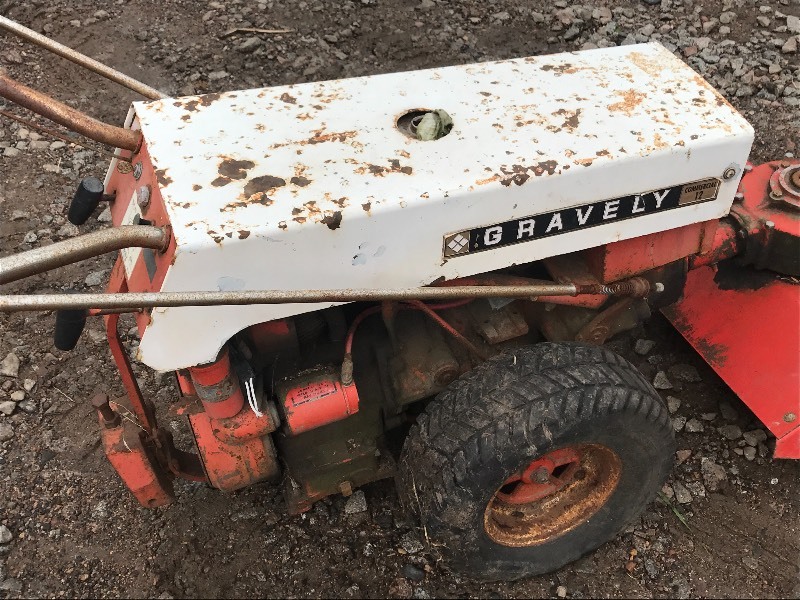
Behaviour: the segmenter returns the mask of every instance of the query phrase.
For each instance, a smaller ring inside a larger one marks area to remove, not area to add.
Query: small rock
[[[558,586],[556,590],[556,595],[560,598],[565,598],[567,595],[567,589],[566,587],[562,585],[563,586]]]
[[[682,416],[674,416],[672,419],[673,428],[675,432],[679,432],[683,430],[687,422],[686,417]]]
[[[105,280],[106,270],[100,270],[102,271],[91,272],[85,279],[85,284],[91,287],[101,285]]]
[[[752,557],[746,556],[742,558],[742,563],[748,568],[752,570],[757,571],[761,568],[757,560]]]
[[[3,525],[0,525],[0,544],[7,544],[12,541],[13,535],[7,526]]]
[[[63,148],[66,147],[66,143],[62,141],[58,140],[51,143],[50,142],[49,149],[52,150],[58,150]]]
[[[78,227],[71,223],[67,222],[57,231],[57,235],[63,237],[73,237],[78,235],[79,231]]]
[[[262,44],[262,40],[256,36],[245,39],[241,44],[235,47],[239,52],[246,53],[250,53],[256,50]]]
[[[365,496],[363,490],[357,490],[348,498],[344,508],[345,514],[355,514],[365,512],[367,509],[367,505]]]
[[[407,579],[411,581],[417,582],[421,582],[425,578],[425,574],[423,570],[416,566],[409,563],[405,563],[401,569],[402,575]]]
[[[106,207],[100,214],[97,218],[98,222],[104,223],[108,223],[112,221],[111,213],[110,211],[110,207]]]
[[[679,465],[683,463],[692,455],[692,450],[688,449],[683,449],[676,452],[676,458]]]
[[[14,437],[14,430],[10,424],[0,423],[0,442],[8,441]]]
[[[727,479],[727,475],[724,468],[707,457],[703,457],[701,460],[701,472],[705,485],[708,490],[713,492],[718,490],[721,482]]]
[[[738,412],[734,409],[730,403],[726,402],[719,402],[719,409],[722,416],[726,421],[734,421],[738,419]]]
[[[736,425],[732,424],[728,424],[720,427],[717,429],[720,434],[727,439],[732,441],[738,439],[742,437],[742,432],[740,428]]]
[[[636,353],[643,356],[648,354],[656,346],[656,342],[652,340],[644,339],[638,339],[635,343],[634,350]]]
[[[23,385],[23,387],[26,392],[30,392],[35,387],[36,383],[36,381],[32,379],[25,379]]]
[[[766,433],[760,429],[756,429],[754,430],[742,433],[743,440],[750,446],[756,447],[761,442],[766,441],[767,437]]]
[[[30,217],[29,213],[24,211],[18,210],[14,210],[11,214],[11,220],[14,221],[24,220]]]
[[[19,390],[12,392],[10,395],[11,400],[15,402],[20,402],[24,400],[25,398],[25,392],[20,390]]]
[[[702,413],[700,418],[704,421],[709,422],[714,421],[717,417],[717,413]]]
[[[412,533],[406,533],[401,539],[400,543],[400,547],[408,554],[415,554],[420,552],[424,549],[424,545],[420,541],[416,535]]]
[[[692,502],[692,496],[686,486],[679,482],[675,482],[673,486],[676,501],[680,504],[687,504]]]
[[[679,398],[672,396],[667,396],[667,406],[671,415],[677,412],[681,405],[681,401]]]
[[[34,231],[30,231],[25,234],[25,235],[23,239],[23,242],[29,244],[35,243],[38,239],[38,237]]]
[[[653,380],[653,386],[658,390],[667,390],[673,388],[672,384],[667,377],[666,373],[663,371],[658,371],[655,376]]]
[[[35,403],[30,400],[25,400],[16,405],[20,410],[27,414],[32,414],[36,413],[37,408]]]
[[[413,589],[406,579],[402,578],[397,578],[389,589],[389,594],[394,597],[401,598],[410,598],[413,592]]]
[[[796,53],[798,48],[798,40],[800,36],[793,36],[786,41],[781,48],[782,52],[787,54]]]
[[[18,377],[20,364],[19,358],[14,353],[9,353],[0,364],[0,375],[14,378]]]
[[[702,381],[702,380],[696,368],[687,364],[676,364],[669,368],[669,375],[676,380],[688,383],[694,383]]]
[[[15,402],[11,401],[0,401],[0,413],[4,415],[9,416],[14,412],[17,406]]]
[[[704,427],[701,421],[695,418],[693,418],[686,422],[685,431],[689,433],[699,433],[704,431]]]
[[[223,79],[228,77],[229,73],[223,70],[224,71],[218,71],[212,72],[208,74],[208,78],[210,81],[214,81]]]
[[[756,18],[756,19],[760,26],[765,28],[769,27],[771,21],[768,17],[761,15],[757,17]]]
[[[719,19],[720,23],[725,24],[731,24],[737,17],[736,13],[731,11],[721,12]]]
[[[800,34],[800,17],[792,15],[788,15],[786,18],[787,26],[788,31],[795,34]]]
[[[742,449],[742,453],[746,460],[751,461],[755,460],[756,454],[756,448],[751,446],[747,446]]]

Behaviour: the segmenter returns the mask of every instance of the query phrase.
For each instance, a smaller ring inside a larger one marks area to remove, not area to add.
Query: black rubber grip
[[[88,310],[84,309],[61,309],[56,311],[56,317],[54,335],[54,346],[58,349],[64,351],[69,351],[74,349],[85,327],[88,314]]]
[[[90,177],[82,180],[77,189],[68,209],[68,218],[69,222],[75,225],[81,225],[86,222],[98,206],[102,199],[104,190],[103,184],[98,178]]]

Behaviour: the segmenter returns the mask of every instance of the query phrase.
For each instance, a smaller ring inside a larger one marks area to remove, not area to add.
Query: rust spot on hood
[[[334,141],[343,143],[357,135],[357,131],[334,132],[328,133],[323,133],[324,129],[320,129],[314,131],[314,136],[307,140],[307,144],[315,144]]]
[[[619,102],[611,104],[607,106],[608,110],[615,112],[623,112],[630,117],[633,113],[635,108],[646,98],[646,94],[633,89],[631,89],[624,92],[616,92],[616,94],[622,96],[623,99]]]
[[[312,181],[303,176],[295,176],[290,179],[290,184],[296,185],[300,187],[304,187],[310,184]]]
[[[382,177],[387,173],[400,173],[410,175],[414,172],[411,166],[401,166],[399,159],[391,159],[388,161],[390,166],[386,167],[369,163],[365,163],[353,171],[357,174],[363,175],[368,172],[377,177]]]
[[[565,121],[561,126],[571,132],[579,126],[580,121],[579,119],[582,109],[579,108],[573,111],[562,108],[553,113],[554,116],[565,116]]]
[[[244,187],[244,197],[253,201],[253,195],[269,193],[273,191],[277,188],[286,185],[286,181],[281,178],[269,175],[265,175],[250,179]]]
[[[244,179],[247,175],[247,170],[254,167],[255,163],[249,160],[236,160],[226,156],[218,166],[218,172],[220,176],[226,177],[232,180],[237,180]]]
[[[282,101],[289,104],[296,104],[296,98],[292,96],[286,92],[285,92],[278,98]]]
[[[161,187],[166,187],[174,181],[166,174],[167,170],[168,169],[156,169],[155,174],[158,182]]]
[[[342,221],[342,211],[336,211],[327,215],[320,221],[323,223],[331,230],[335,230],[339,228]]]

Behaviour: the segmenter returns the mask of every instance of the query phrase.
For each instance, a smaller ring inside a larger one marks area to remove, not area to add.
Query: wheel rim
[[[560,448],[535,459],[507,479],[490,500],[485,511],[484,526],[487,534],[494,541],[505,546],[520,547],[539,545],[562,535],[585,522],[609,500],[619,482],[622,464],[617,454],[608,447],[596,444],[585,444]]]

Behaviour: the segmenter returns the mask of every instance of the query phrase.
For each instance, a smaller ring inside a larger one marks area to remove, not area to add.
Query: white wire
[[[254,382],[252,377],[247,381],[245,383],[245,389],[249,405],[252,410],[256,416],[260,418],[263,417],[263,413],[259,410],[257,400],[254,389]]]

